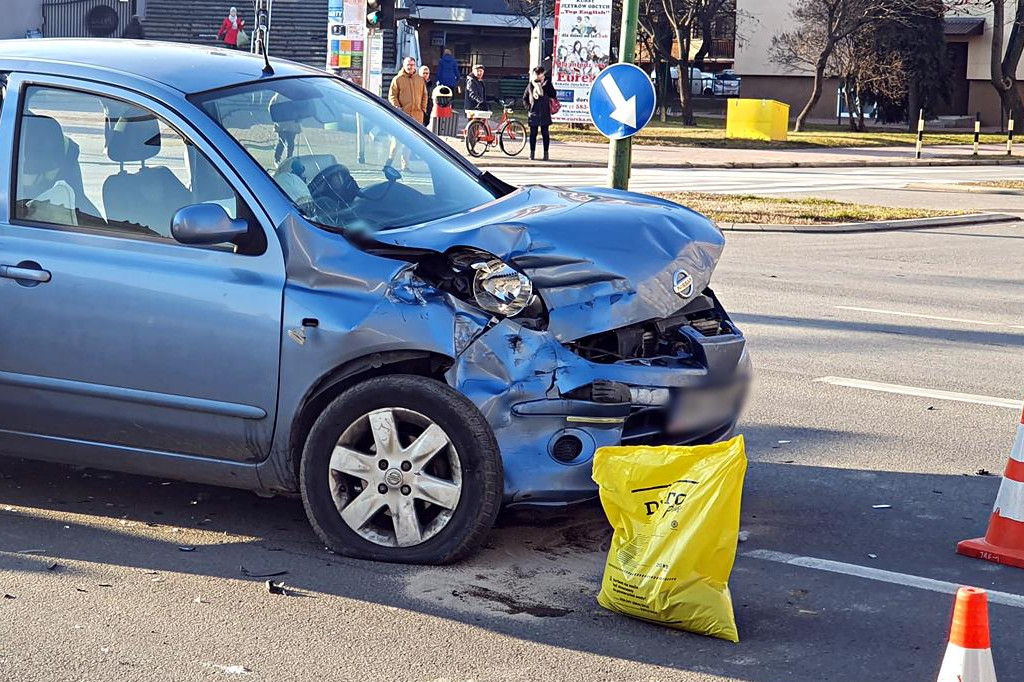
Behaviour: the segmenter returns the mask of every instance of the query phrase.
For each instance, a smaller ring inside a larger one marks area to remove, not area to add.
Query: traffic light
[[[378,0],[380,7],[380,26],[384,29],[393,29],[396,27],[395,14],[395,0]]]
[[[382,13],[380,0],[365,0],[366,5],[366,27],[369,29],[376,29],[381,28]]]

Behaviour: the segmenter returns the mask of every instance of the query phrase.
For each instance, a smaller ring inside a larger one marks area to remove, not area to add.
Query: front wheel
[[[489,134],[489,130],[484,122],[477,120],[473,120],[468,125],[466,131],[466,147],[469,154],[474,157],[480,157],[485,153],[488,144],[487,139]]]
[[[499,144],[503,152],[509,156],[515,156],[522,152],[526,144],[527,138],[527,133],[524,125],[520,122],[512,119],[508,124],[501,132],[499,139]]]
[[[406,563],[433,564],[451,563],[475,551],[485,539],[498,513],[503,491],[503,475],[498,445],[488,424],[473,402],[443,383],[418,376],[396,375],[373,378],[346,390],[328,406],[313,425],[301,458],[300,477],[302,498],[311,524],[324,543],[335,552],[356,558]]]

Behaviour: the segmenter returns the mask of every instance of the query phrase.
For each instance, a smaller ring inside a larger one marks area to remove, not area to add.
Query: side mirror
[[[231,218],[220,204],[204,203],[186,206],[176,212],[171,222],[171,234],[178,243],[193,245],[213,245],[232,241],[248,232],[248,223],[244,220]]]

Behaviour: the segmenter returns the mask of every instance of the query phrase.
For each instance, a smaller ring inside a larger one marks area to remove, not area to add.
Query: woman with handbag
[[[555,89],[547,78],[544,67],[538,66],[532,70],[533,78],[527,86],[523,98],[528,114],[528,122],[530,133],[530,159],[534,160],[535,156],[538,128],[543,139],[543,160],[549,160],[549,153],[550,137],[549,130],[552,120],[552,114],[557,113],[560,107]]]
[[[225,46],[231,49],[239,49],[243,47],[247,47],[248,41],[248,35],[244,30],[245,22],[238,14],[237,7],[231,7],[229,11],[229,15],[224,19],[217,34],[218,39],[222,38]]]

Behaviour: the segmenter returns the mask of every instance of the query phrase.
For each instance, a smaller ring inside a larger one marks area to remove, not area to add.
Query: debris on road
[[[867,556],[872,559],[876,559],[877,558],[877,554],[869,553]]]
[[[12,600],[17,598],[13,595],[8,593],[4,593],[3,595],[3,599],[8,600]]]
[[[750,532],[745,530],[741,530],[738,534],[738,542],[746,542],[750,536]]]
[[[889,509],[893,506],[889,504],[875,504],[877,505],[872,505],[872,509]]]
[[[41,554],[45,553],[45,549],[22,549],[24,550],[19,550],[15,553],[24,554]]]
[[[242,675],[248,675],[252,674],[252,671],[246,667],[241,665],[233,665],[209,664],[209,666],[217,669],[227,674]]]
[[[979,468],[975,473],[979,476],[992,476],[991,472],[986,469],[982,468]]]
[[[184,552],[192,552],[196,550],[196,547],[192,546],[177,546],[178,550]]]
[[[275,570],[277,571],[269,570],[265,571],[255,570],[251,570],[240,564],[240,571],[243,576],[255,578],[269,578],[282,576],[288,574],[288,570]]]
[[[271,594],[286,596],[288,595],[283,585],[283,583],[271,580],[267,580],[265,584],[268,592]]]
[[[510,615],[527,614],[538,618],[561,617],[573,613],[571,609],[543,605],[526,602],[509,595],[481,586],[473,585],[464,592],[452,590],[451,595],[464,600],[467,596],[492,602],[502,605],[504,612]]]
[[[58,562],[53,562],[47,566],[47,571],[54,572],[61,568],[62,568],[61,564],[57,563]]]

